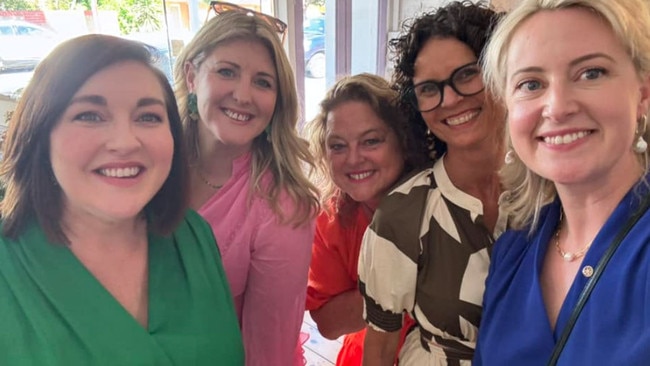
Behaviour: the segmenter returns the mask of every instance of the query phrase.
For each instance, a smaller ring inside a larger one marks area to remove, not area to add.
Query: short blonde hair
[[[539,12],[575,8],[585,9],[600,17],[608,24],[629,55],[640,77],[646,77],[650,72],[650,9],[644,0],[521,0],[517,6],[501,21],[490,39],[483,60],[483,71],[486,87],[493,96],[503,102],[505,98],[507,71],[507,56],[512,38],[523,22]],[[522,228],[530,224],[531,233],[537,225],[541,208],[555,199],[557,192],[552,182],[538,175],[525,166],[521,160],[515,158],[512,163],[504,165],[501,171],[501,175],[504,187],[508,192],[502,205],[510,212],[512,228]],[[641,167],[647,172],[648,152],[640,156]],[[645,140],[650,141],[650,132],[647,128],[644,134]],[[508,135],[507,142],[508,149],[512,150],[512,144]]]
[[[318,191],[307,178],[303,170],[313,168],[313,158],[309,150],[307,142],[299,137],[296,130],[299,114],[299,107],[294,74],[279,37],[273,28],[263,19],[238,12],[230,11],[219,15],[208,21],[182,51],[175,64],[175,92],[183,123],[185,139],[189,150],[189,163],[194,164],[199,160],[198,121],[189,118],[188,103],[189,90],[186,84],[185,64],[189,62],[197,68],[213,50],[223,44],[235,40],[252,40],[260,43],[268,50],[274,63],[278,80],[278,90],[274,112],[269,125],[270,134],[263,133],[255,138],[252,145],[251,193],[260,195],[268,199],[274,211],[282,220],[297,224],[304,224],[316,215],[319,209]],[[290,217],[285,217],[279,204],[279,195],[284,188],[298,207]],[[262,176],[267,169],[272,172],[273,182],[268,192],[264,192],[261,187]]]

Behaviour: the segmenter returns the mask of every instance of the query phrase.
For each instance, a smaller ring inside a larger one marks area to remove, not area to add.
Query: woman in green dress
[[[0,245],[0,365],[243,365],[243,348],[232,300],[210,227],[195,213],[186,209],[188,184],[180,121],[173,92],[163,74],[151,65],[152,58],[144,45],[110,36],[88,35],[65,42],[39,64],[10,121],[0,173],[7,190],[0,209],[2,215]]]

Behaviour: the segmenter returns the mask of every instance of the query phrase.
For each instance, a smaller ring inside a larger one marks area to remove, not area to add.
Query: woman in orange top
[[[325,210],[318,216],[308,281],[307,308],[324,338],[333,339],[346,335],[337,360],[337,365],[353,366],[361,365],[366,324],[363,319],[363,299],[357,288],[357,267],[362,237],[379,202],[391,186],[406,172],[425,162],[428,156],[407,151],[411,135],[406,120],[394,105],[399,96],[390,87],[387,81],[375,75],[361,74],[343,78],[331,88],[322,102],[320,114],[310,123],[311,141],[319,168],[317,180],[322,191]],[[404,335],[412,323],[406,322],[403,331]]]

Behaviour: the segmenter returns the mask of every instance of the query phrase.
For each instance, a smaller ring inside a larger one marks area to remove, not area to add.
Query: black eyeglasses
[[[421,112],[427,112],[436,109],[442,104],[444,97],[444,89],[447,84],[459,95],[467,97],[475,95],[484,90],[484,86],[481,74],[481,69],[476,61],[464,65],[454,70],[449,78],[442,81],[427,80],[413,86],[407,90],[407,96],[415,108]]]
[[[248,15],[257,17],[264,20],[271,25],[280,36],[282,43],[284,41],[288,25],[279,19],[269,15],[246,8],[239,5],[221,1],[211,1],[207,16],[206,17],[206,23],[212,10],[218,15],[231,11],[234,11]]]

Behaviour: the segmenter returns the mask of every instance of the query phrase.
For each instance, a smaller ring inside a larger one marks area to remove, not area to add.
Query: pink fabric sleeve
[[[259,226],[254,243],[242,311],[242,333],[246,351],[246,366],[279,366],[302,365],[302,359],[297,357],[296,350],[300,328],[304,316],[307,276],[311,255],[311,245],[314,233],[314,222],[297,228],[287,225],[279,225],[272,214],[268,219]]]

